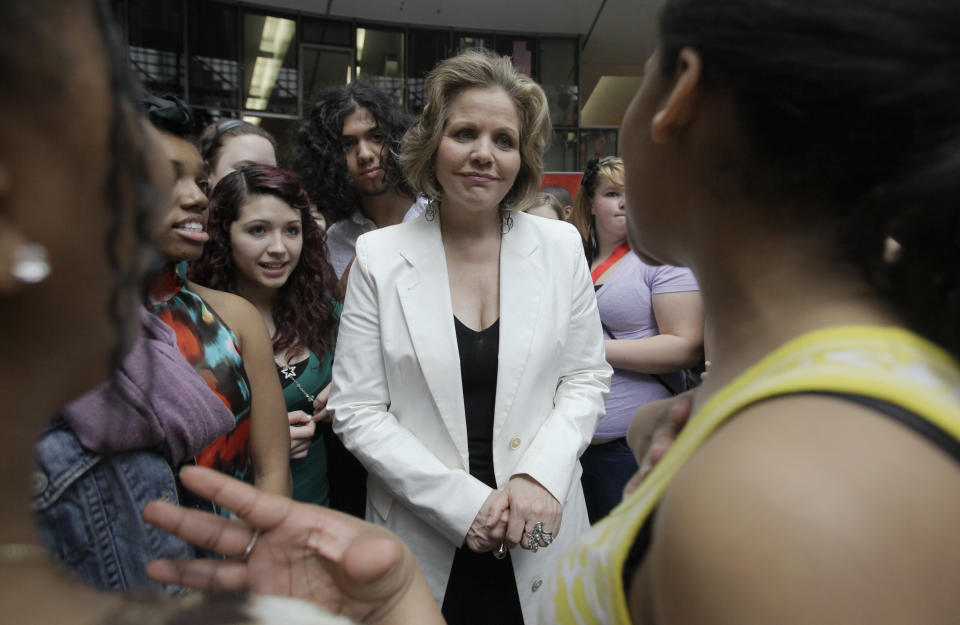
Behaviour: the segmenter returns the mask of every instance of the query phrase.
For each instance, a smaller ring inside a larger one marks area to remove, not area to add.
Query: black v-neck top
[[[497,488],[493,463],[492,440],[496,393],[499,341],[499,319],[482,331],[472,330],[454,317],[459,355],[468,440],[470,474],[492,488]]]

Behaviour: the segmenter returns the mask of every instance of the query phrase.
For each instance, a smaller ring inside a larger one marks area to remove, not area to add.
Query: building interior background
[[[651,51],[658,0],[525,0],[519,3],[506,0],[276,0],[262,3],[218,2],[207,0],[115,0],[115,5],[129,49],[130,61],[143,83],[155,94],[175,93],[195,107],[202,123],[223,118],[241,118],[264,127],[280,140],[282,161],[301,117],[309,113],[313,95],[320,88],[361,79],[379,86],[414,114],[422,108],[424,78],[437,62],[469,48],[485,48],[511,57],[516,67],[539,82],[549,98],[554,137],[544,163],[546,172],[579,171],[591,157],[617,154],[617,129],[624,110],[639,84],[645,59]]]

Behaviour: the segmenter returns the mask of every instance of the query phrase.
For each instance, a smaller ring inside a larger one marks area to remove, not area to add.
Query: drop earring
[[[44,281],[49,275],[51,270],[46,250],[43,246],[36,244],[23,243],[12,249],[9,273],[13,279],[21,284],[34,284]]]

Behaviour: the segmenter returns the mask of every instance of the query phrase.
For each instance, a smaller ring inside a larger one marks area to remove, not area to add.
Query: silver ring
[[[245,562],[249,557],[256,545],[258,538],[260,534],[260,528],[255,528],[252,537],[249,542],[240,556],[240,559]]]
[[[506,543],[501,543],[497,549],[493,551],[493,555],[496,559],[500,560],[505,558],[507,554],[507,550],[505,544]]]
[[[553,540],[553,536],[552,532],[545,532],[543,529],[543,522],[537,522],[529,533],[527,533],[527,538],[530,552],[536,553],[540,549],[550,545]],[[542,546],[540,542],[544,543]]]

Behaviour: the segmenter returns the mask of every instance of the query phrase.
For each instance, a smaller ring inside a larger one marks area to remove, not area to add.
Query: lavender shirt
[[[699,287],[690,269],[669,266],[652,267],[643,262],[631,251],[620,261],[611,277],[596,293],[601,321],[616,336],[604,338],[635,339],[656,336],[659,332],[653,312],[652,295],[665,293],[699,291]],[[643,404],[670,396],[670,392],[652,376],[615,368],[611,382],[611,390],[606,402],[606,414],[597,427],[594,438],[617,438],[625,436],[633,414]],[[677,374],[661,375],[675,388],[679,387],[681,377]]]

